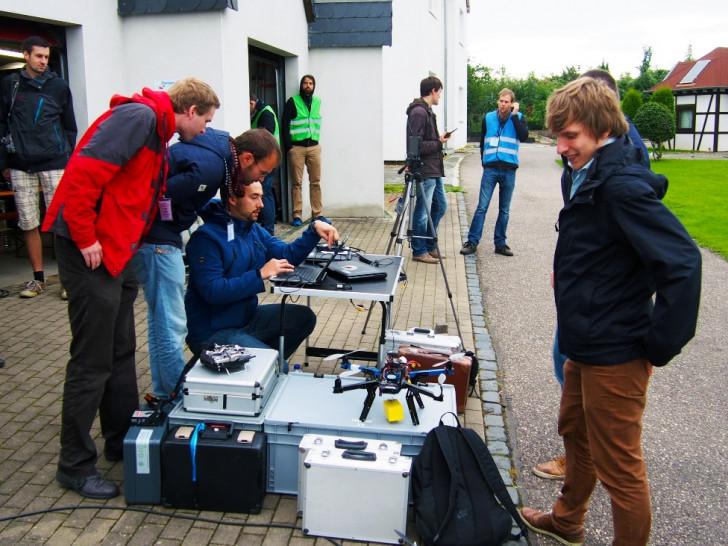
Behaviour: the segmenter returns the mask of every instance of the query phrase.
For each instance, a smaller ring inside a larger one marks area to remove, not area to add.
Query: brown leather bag
[[[445,384],[455,385],[456,396],[457,412],[460,414],[464,413],[467,399],[472,361],[471,357],[467,356],[463,356],[452,360],[454,374],[446,375]],[[449,354],[435,351],[410,345],[403,345],[399,347],[398,356],[404,356],[409,361],[414,361],[421,365],[412,370],[415,371],[422,369],[428,370],[433,368],[433,366],[449,359]],[[438,381],[438,376],[428,376],[430,377],[419,378],[427,382],[433,383]]]

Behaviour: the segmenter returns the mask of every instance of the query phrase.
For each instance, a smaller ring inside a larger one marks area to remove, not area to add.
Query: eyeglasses
[[[263,178],[267,177],[270,173],[272,171],[263,171],[260,167],[258,162],[257,159],[254,163],[254,164],[257,168],[259,172],[259,176]]]

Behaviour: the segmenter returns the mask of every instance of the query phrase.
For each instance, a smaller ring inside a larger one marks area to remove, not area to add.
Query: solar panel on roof
[[[710,60],[698,60],[695,64],[683,78],[678,84],[687,84],[694,83],[697,78],[710,62]]]

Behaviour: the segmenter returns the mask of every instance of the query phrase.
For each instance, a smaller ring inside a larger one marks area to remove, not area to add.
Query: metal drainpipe
[[[443,18],[444,34],[443,32],[444,40],[444,78],[443,85],[445,90],[449,90],[448,84],[448,49],[447,14],[447,0],[443,0]],[[448,117],[449,91],[446,94],[446,98],[444,106],[444,128],[448,131]],[[448,150],[448,144],[446,141],[445,146],[445,154]]]

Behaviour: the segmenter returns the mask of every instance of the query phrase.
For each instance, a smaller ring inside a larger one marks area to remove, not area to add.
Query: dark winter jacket
[[[695,334],[701,283],[701,253],[676,217],[660,202],[667,189],[667,180],[639,164],[638,151],[624,135],[597,151],[584,181],[570,201],[571,169],[563,157],[567,176],[563,178],[562,189],[565,204],[559,215],[559,235],[554,258],[555,294],[558,315],[560,351],[573,360],[590,365],[613,365],[644,357],[657,366],[666,365]],[[656,293],[655,305],[651,297]]]
[[[74,241],[80,249],[86,248],[98,241],[103,248],[103,263],[112,276],[117,276],[124,268],[143,240],[157,212],[158,200],[163,189],[167,171],[166,161],[167,143],[175,131],[175,115],[167,93],[144,88],[141,95],[136,93],[130,98],[115,95],[111,100],[110,109],[99,117],[85,133],[69,161],[44,220],[42,231],[51,231]]]
[[[0,84],[0,136],[6,136],[8,114],[16,81],[18,86],[10,119],[10,129],[17,152],[8,155],[4,146],[0,150],[0,169],[8,168],[30,172],[39,172],[65,168],[76,144],[77,130],[70,88],[67,83],[48,68],[40,78],[32,79],[24,69],[4,78]]]
[[[407,143],[409,138],[418,136],[422,138],[420,146],[420,157],[423,163],[418,172],[424,179],[431,178],[444,177],[443,145],[439,138],[436,116],[427,102],[420,98],[415,98],[406,110],[407,117]]]
[[[200,210],[217,192],[227,179],[227,173],[232,171],[232,156],[228,132],[207,128],[205,133],[197,136],[188,142],[177,142],[169,148],[169,170],[166,187],[165,197],[171,198],[173,217],[171,221],[164,221],[157,214],[144,243],[170,245],[182,248],[181,232],[187,230],[195,221]]]
[[[214,199],[203,208],[200,214],[205,223],[193,233],[186,247],[189,264],[189,282],[185,298],[188,332],[187,343],[204,343],[213,333],[226,328],[243,328],[252,319],[258,304],[257,294],[266,290],[259,270],[271,259],[285,259],[295,265],[300,264],[321,239],[312,228],[305,230],[301,236],[291,243],[286,243],[272,236],[258,224],[233,219],[225,213],[219,200]],[[228,241],[228,224],[232,219],[234,226],[235,240]]]

